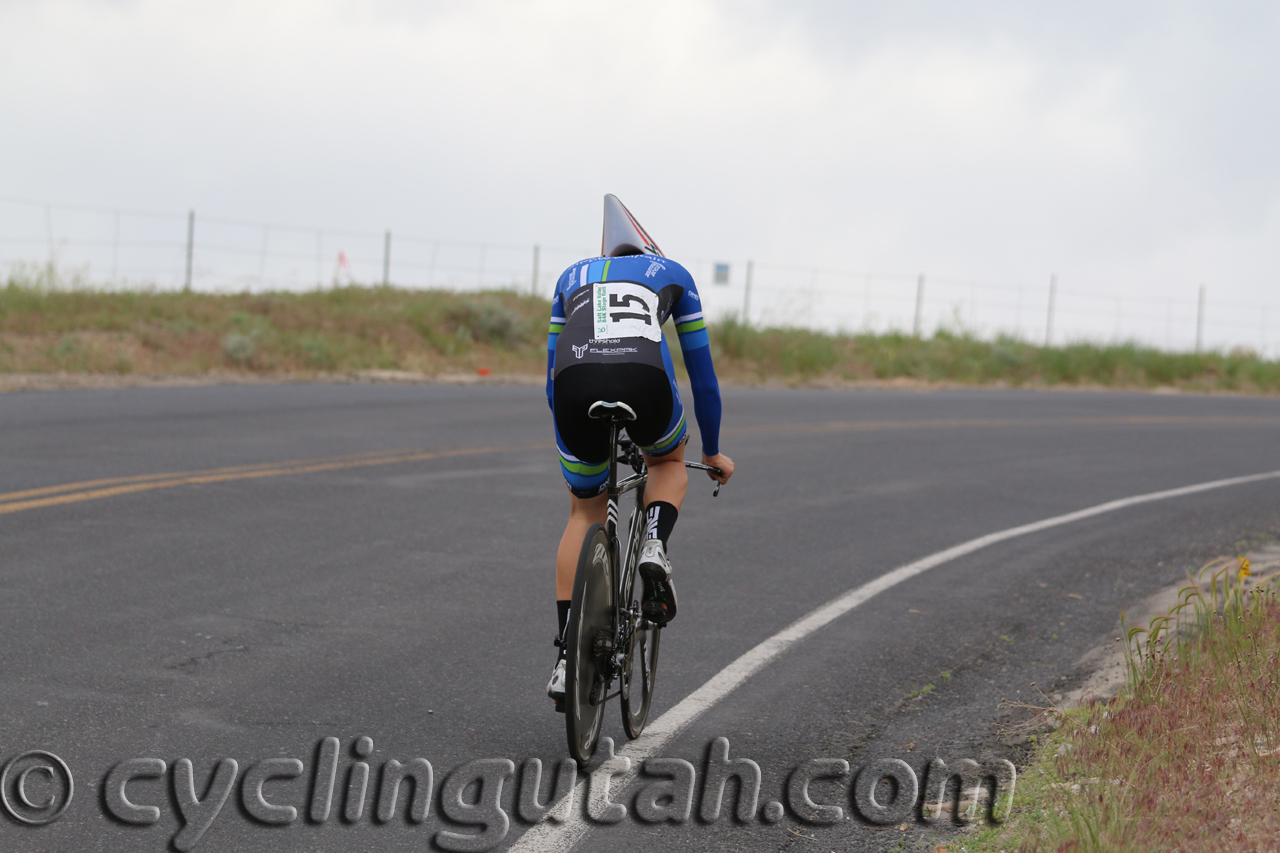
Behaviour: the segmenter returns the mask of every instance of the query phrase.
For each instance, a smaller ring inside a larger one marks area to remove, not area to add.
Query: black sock
[[[646,538],[657,538],[661,540],[665,551],[668,547],[668,540],[678,517],[678,509],[673,505],[664,501],[652,501],[646,508]]]
[[[567,654],[567,646],[563,643],[571,602],[568,600],[556,600],[558,620],[558,635],[562,641],[560,649],[560,657],[564,658]]]

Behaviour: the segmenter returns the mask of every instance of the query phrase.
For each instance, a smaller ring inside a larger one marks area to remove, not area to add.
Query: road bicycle
[[[606,701],[619,696],[624,728],[629,739],[638,737],[645,728],[655,687],[661,627],[644,617],[642,591],[636,583],[638,562],[645,537],[644,496],[647,470],[640,448],[622,433],[627,422],[636,420],[636,413],[624,403],[597,401],[587,409],[590,418],[609,421],[609,441],[606,524],[594,524],[586,534],[577,567],[570,610],[563,641],[567,646],[564,710],[570,754],[581,767],[587,765],[597,748]],[[636,493],[623,550],[618,533],[618,499],[628,492]],[[629,465],[635,473],[618,482],[618,464]],[[686,461],[685,467],[721,473],[719,468]],[[720,486],[717,482],[713,495],[718,495]]]

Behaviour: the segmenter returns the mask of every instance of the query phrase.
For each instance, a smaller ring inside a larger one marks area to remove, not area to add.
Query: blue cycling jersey
[[[691,275],[682,265],[656,254],[585,259],[570,266],[558,279],[553,300],[548,340],[547,399],[553,409],[553,391],[559,338],[570,318],[583,310],[583,322],[574,321],[588,336],[571,348],[575,358],[609,362],[647,361],[646,353],[651,349],[661,356],[662,365],[671,382],[673,394],[678,398],[672,359],[660,328],[669,316],[673,318],[693,393],[695,414],[701,435],[703,453],[709,456],[718,453],[721,402],[698,291]]]

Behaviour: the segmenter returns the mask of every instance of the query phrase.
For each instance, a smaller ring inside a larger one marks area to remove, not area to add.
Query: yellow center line
[[[160,489],[233,481],[404,463],[489,453],[507,452],[523,450],[545,450],[551,447],[547,441],[517,445],[472,447],[446,451],[401,451],[391,455],[384,453],[372,458],[341,457],[326,461],[299,460],[277,464],[274,468],[255,466],[250,470],[213,469],[205,472],[192,472],[173,476],[169,478],[121,484],[103,488],[91,488],[71,493],[16,501],[0,504],[0,515]]]
[[[407,450],[377,451],[333,457],[292,460],[194,471],[149,474],[69,483],[0,494],[0,515],[148,491],[186,486],[396,464],[490,453],[551,449],[549,442],[532,442],[518,445],[472,447],[443,451]],[[1280,425],[1280,417],[1193,416],[1131,416],[1040,419],[948,419],[901,421],[840,421],[747,426],[725,429],[727,435],[770,433],[796,434],[833,432],[973,428],[978,427],[1036,427],[1114,425],[1200,424],[1237,424]]]
[[[419,451],[403,450],[377,451],[333,457],[269,462],[194,471],[156,473],[69,483],[0,494],[0,503],[58,493],[123,484],[145,482],[219,473],[230,473],[282,468],[321,462],[345,460],[360,460],[385,456],[398,456]]]

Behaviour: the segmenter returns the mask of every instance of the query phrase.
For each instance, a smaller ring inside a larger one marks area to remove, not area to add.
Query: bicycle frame
[[[643,543],[644,488],[648,475],[641,449],[632,442],[625,450],[620,447],[620,433],[623,426],[617,418],[610,418],[606,529],[615,568],[613,653],[609,669],[609,679],[602,702],[619,694],[607,692],[614,679],[625,670],[627,651],[631,646],[631,636],[645,620],[630,606],[640,548]],[[629,521],[627,548],[623,553],[618,533],[619,497],[633,490],[637,491],[636,500]],[[618,465],[621,460],[630,464],[636,473],[618,482]],[[712,466],[685,461],[685,468],[720,472]],[[717,482],[712,496],[718,495],[720,486]],[[626,456],[619,460],[619,452],[625,452]]]
[[[633,440],[620,438],[628,414],[633,421],[636,415],[626,404],[597,401],[589,410],[589,416],[608,420],[609,437],[606,482],[607,509],[605,524],[591,526],[580,553],[566,638],[569,643],[565,706],[567,735],[572,756],[584,768],[594,752],[606,701],[621,695],[624,727],[629,737],[639,737],[647,720],[656,679],[659,642],[662,625],[648,620],[635,588],[639,558],[645,536],[644,489],[648,478],[645,457]],[[625,547],[619,536],[619,498],[628,492],[636,492]],[[629,464],[635,474],[619,480],[619,464]],[[720,472],[702,464],[685,462],[686,467]]]
[[[647,472],[638,448],[633,444],[628,448],[626,461],[631,464],[635,472],[620,483],[618,479],[620,433],[622,426],[617,419],[611,419],[609,445],[610,450],[607,486],[607,502],[606,531],[615,568],[613,593],[614,633],[611,657],[609,661],[607,686],[600,701],[604,702],[622,692],[608,693],[615,679],[623,673],[632,634],[640,624],[639,612],[634,612],[630,602],[636,568],[635,562],[637,554],[636,540],[639,535],[643,513],[643,488],[647,481]],[[618,533],[619,511],[619,499],[623,494],[637,489],[636,503],[629,520],[627,549],[623,553]]]

